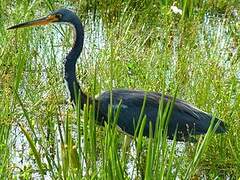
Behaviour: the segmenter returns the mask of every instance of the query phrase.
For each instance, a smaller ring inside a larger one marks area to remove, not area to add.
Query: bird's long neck
[[[73,47],[67,56],[66,59],[64,66],[65,70],[65,79],[67,83],[68,88],[70,92],[71,99],[74,103],[76,105],[80,97],[80,106],[82,110],[83,108],[83,107],[87,100],[87,95],[83,93],[83,92],[81,89],[76,77],[76,64],[78,57],[79,57],[83,47],[84,36],[84,32],[83,27],[79,19],[77,18],[70,24],[73,24],[75,32],[76,38],[75,36],[75,41]]]

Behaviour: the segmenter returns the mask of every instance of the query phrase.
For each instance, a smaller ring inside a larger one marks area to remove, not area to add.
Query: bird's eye
[[[61,19],[62,18],[62,14],[56,14],[56,16],[55,14],[56,18]]]

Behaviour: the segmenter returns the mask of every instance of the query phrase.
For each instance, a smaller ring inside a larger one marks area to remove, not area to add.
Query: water
[[[48,68],[55,64],[55,67],[60,70],[59,75],[63,78],[62,74],[63,60],[70,47],[70,46],[61,46],[63,40],[68,38],[64,37],[63,34],[69,34],[69,28],[62,26],[61,28],[54,26],[49,31],[49,27],[43,28],[39,31],[45,31],[48,38],[44,38],[43,41],[33,43],[37,45],[36,49],[39,54],[34,63],[37,65],[38,63],[42,65],[42,83],[48,83]],[[221,53],[221,51],[230,50],[233,54],[237,54],[238,49],[234,48],[234,40],[227,36],[228,30],[221,19],[212,18],[206,15],[203,23],[202,30],[199,35],[199,43],[205,45],[206,38],[209,42],[212,38],[217,38],[219,43],[216,46],[217,54],[219,54],[219,59],[221,59],[221,65],[228,71],[231,66],[229,62],[229,56],[225,53]],[[93,19],[90,13],[89,16],[90,18],[85,21],[85,38],[84,49],[80,58],[77,64],[84,63],[97,63],[98,54],[102,49],[106,48],[107,43],[102,20],[98,19],[92,22]],[[16,176],[23,170],[25,170],[31,167],[30,169],[37,169],[34,160],[29,156],[30,150],[31,152],[28,142],[17,126],[13,126],[11,134],[12,149],[11,154],[14,173]],[[184,152],[185,144],[179,143],[178,146],[178,156],[181,156]],[[130,160],[127,171],[129,175],[135,170]],[[130,150],[133,157],[136,156],[136,151],[132,145]],[[55,139],[56,143],[61,142],[58,132]],[[173,57],[176,64],[177,59],[177,51],[175,51]],[[39,29],[35,29],[33,36],[37,35]],[[37,172],[33,173],[35,178],[40,176]],[[26,83],[28,80],[28,75],[26,71],[25,79]],[[240,69],[236,75],[240,80]],[[179,43],[177,37],[173,43]],[[42,97],[44,98],[48,96],[46,92]],[[68,44],[71,44],[72,40],[70,38]],[[65,114],[67,108],[63,107]],[[51,175],[46,175],[47,180]],[[202,36],[208,32],[206,37]],[[65,92],[66,88],[62,86]],[[37,148],[41,148],[39,144]],[[60,147],[57,151],[61,151]],[[24,118],[20,121],[25,121]],[[133,177],[136,176],[133,172]],[[24,89],[20,90],[24,92]]]
[[[52,26],[31,29],[33,37],[35,36],[39,36],[39,31],[42,32],[47,36],[42,39],[37,38],[38,42],[34,42],[30,47],[36,50],[38,55],[36,59],[31,60],[31,59],[28,60],[32,70],[37,69],[40,63],[42,67],[41,78],[43,84],[47,84],[49,80],[48,78],[49,68],[54,66],[60,71],[59,74],[62,79],[63,77],[62,72],[64,59],[67,53],[71,47],[62,47],[62,42],[65,39],[64,34],[69,33],[72,29],[65,25],[58,25]],[[37,169],[36,163],[29,154],[31,151],[28,141],[22,133],[17,125],[13,125],[10,137],[12,146],[11,152],[12,162],[13,170],[14,168],[13,174],[17,176],[23,171]],[[78,61],[78,64],[85,60],[90,59],[95,62],[97,62],[96,55],[105,45],[103,27],[102,22],[100,19],[94,22],[91,22],[91,16],[93,15],[89,14],[89,19],[84,22],[85,26],[85,30],[84,49]],[[25,71],[24,74],[24,84],[28,84],[29,78],[29,72]],[[19,93],[22,97],[26,96],[25,88],[19,89]],[[48,96],[47,92],[43,93],[41,98],[46,99]],[[37,172],[33,173],[34,178],[40,178],[39,174]],[[60,143],[60,138],[59,133],[57,133],[56,142]],[[21,120],[27,124],[26,120],[23,116]],[[68,44],[72,44],[72,39],[71,37]],[[45,178],[49,179],[50,175],[46,175]],[[63,111],[68,111],[63,106]],[[38,148],[42,149],[41,146],[37,145]],[[66,99],[69,97],[66,93]],[[66,91],[66,87],[62,86]],[[60,153],[61,149],[58,150]],[[41,136],[40,134],[37,135]]]

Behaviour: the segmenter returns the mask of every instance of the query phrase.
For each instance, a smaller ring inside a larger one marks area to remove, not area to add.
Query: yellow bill
[[[13,29],[27,27],[33,26],[37,26],[46,25],[53,22],[56,22],[60,19],[55,15],[49,15],[49,16],[42,18],[27,22],[26,22],[12,26],[8,28],[8,30]]]

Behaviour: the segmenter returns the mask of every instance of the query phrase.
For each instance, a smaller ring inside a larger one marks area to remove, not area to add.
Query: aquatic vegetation
[[[102,179],[131,179],[135,178],[160,179],[164,177],[169,179],[198,177],[211,179],[231,177],[235,178],[240,176],[240,137],[238,133],[240,129],[240,101],[239,20],[240,8],[237,1],[199,1],[195,3],[186,0],[176,4],[172,1],[162,1],[151,3],[143,1],[114,1],[110,2],[96,1],[36,1],[32,2],[22,1],[2,1],[0,8],[1,13],[0,20],[0,113],[0,175],[4,178],[20,177],[24,179],[34,177],[66,178],[67,177],[76,178],[80,177]],[[147,139],[137,135],[131,139],[119,132],[115,126],[108,125],[101,127],[95,124],[92,107],[86,104],[84,112],[75,112],[70,103],[65,101],[67,95],[62,74],[62,61],[72,44],[72,30],[65,26],[55,26],[9,32],[6,28],[17,23],[27,21],[46,14],[52,9],[57,9],[62,6],[72,9],[81,17],[85,27],[85,40],[84,51],[78,62],[78,74],[85,92],[94,96],[103,90],[110,90],[114,88],[129,88],[163,92],[173,95],[192,103],[205,111],[210,112],[224,120],[228,126],[228,132],[224,135],[214,135],[210,130],[205,137],[198,137],[198,143],[194,144],[189,143],[185,144],[174,141],[169,142],[163,134],[159,138]],[[177,7],[179,13],[174,12],[171,6]]]

